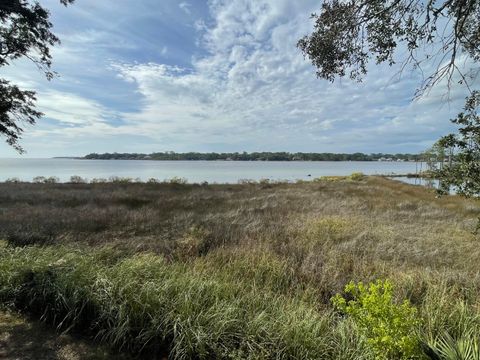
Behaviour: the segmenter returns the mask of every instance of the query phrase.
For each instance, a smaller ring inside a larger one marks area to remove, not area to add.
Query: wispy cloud
[[[191,13],[191,9],[192,5],[189,3],[184,1],[179,4],[179,8],[187,14],[190,15]]]

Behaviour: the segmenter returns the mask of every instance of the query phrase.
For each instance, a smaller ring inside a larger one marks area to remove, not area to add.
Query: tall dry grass
[[[350,322],[334,312],[329,299],[352,280],[368,282],[388,278],[394,282],[397,300],[408,298],[418,309],[421,320],[420,334],[425,341],[445,332],[456,338],[480,329],[479,307],[480,281],[477,262],[480,254],[477,237],[472,234],[479,211],[477,203],[454,196],[438,199],[432,191],[380,178],[337,179],[297,184],[269,184],[211,185],[114,183],[80,184],[0,184],[0,236],[8,243],[0,253],[0,300],[13,307],[34,313],[64,329],[73,328],[87,332],[120,348],[152,354],[168,352],[173,359],[202,358],[353,359],[370,358],[369,348]]]

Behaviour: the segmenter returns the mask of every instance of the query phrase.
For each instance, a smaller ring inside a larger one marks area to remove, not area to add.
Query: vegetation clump
[[[365,177],[365,175],[361,172],[355,172],[351,174],[349,178],[351,179],[349,180],[356,181],[360,181],[364,179]]]
[[[359,181],[363,180],[365,177],[364,173],[359,172],[355,172],[348,176],[322,176],[318,178],[315,178],[314,181],[319,182],[325,181],[329,182],[342,181],[348,180],[355,181]]]
[[[379,281],[365,285],[361,282],[357,284],[350,282],[345,288],[345,294],[351,298],[351,301],[338,294],[332,298],[332,302],[337,309],[351,317],[365,336],[375,355],[375,359],[381,360],[396,359],[411,359],[420,358],[421,351],[419,345],[418,330],[419,322],[415,308],[406,300],[400,305],[395,304],[393,300],[393,285],[389,280]]]

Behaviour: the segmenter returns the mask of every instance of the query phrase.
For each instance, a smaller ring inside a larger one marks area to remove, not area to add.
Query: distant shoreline
[[[280,152],[228,153],[198,153],[194,152],[186,153],[162,152],[158,153],[145,154],[135,153],[107,153],[99,154],[95,153],[89,154],[83,157],[54,157],[57,159],[99,160],[141,160],[164,161],[332,161],[336,162],[347,161],[367,161],[402,162],[410,162],[421,161],[421,155],[417,154],[391,154],[377,153],[373,154],[355,153],[350,154],[344,153],[296,153]]]

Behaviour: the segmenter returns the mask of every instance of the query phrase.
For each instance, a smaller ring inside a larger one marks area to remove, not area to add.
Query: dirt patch
[[[17,315],[0,311],[0,359],[5,360],[96,360],[130,359],[124,355],[114,354],[106,349],[87,340],[56,333],[42,324],[27,320]]]

